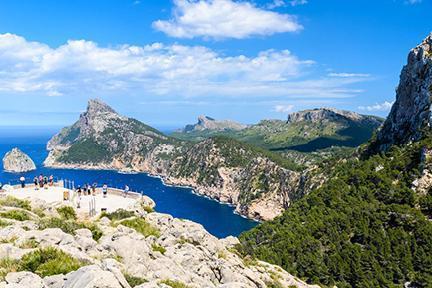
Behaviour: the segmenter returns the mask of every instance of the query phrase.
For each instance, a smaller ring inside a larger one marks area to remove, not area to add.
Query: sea
[[[16,184],[22,175],[30,182],[38,174],[52,175],[57,179],[61,179],[73,182],[75,186],[96,183],[100,186],[105,183],[112,187],[121,189],[127,184],[132,191],[136,191],[148,196],[154,200],[156,204],[155,211],[170,214],[178,218],[187,219],[201,224],[209,232],[219,238],[230,236],[237,236],[241,233],[254,227],[258,224],[256,221],[250,220],[234,213],[234,208],[229,205],[220,203],[214,200],[195,194],[193,189],[165,185],[160,178],[151,176],[144,173],[128,174],[107,170],[56,169],[44,167],[43,162],[47,155],[46,144],[51,137],[58,131],[59,127],[0,127],[0,159],[13,148],[17,147],[30,156],[37,166],[37,170],[25,173],[11,173],[4,171],[2,162],[0,165],[0,182],[4,184]]]

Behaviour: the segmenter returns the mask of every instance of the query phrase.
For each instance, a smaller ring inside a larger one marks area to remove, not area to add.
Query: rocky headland
[[[45,162],[45,166],[64,168],[103,169],[144,172],[159,176],[168,184],[192,187],[196,192],[219,201],[235,205],[237,212],[250,218],[261,220],[272,219],[280,214],[290,205],[291,201],[306,193],[305,189],[303,173],[294,163],[275,154],[229,138],[217,137],[203,140],[197,143],[182,141],[168,136],[136,120],[119,115],[112,108],[98,100],[91,100],[86,111],[75,124],[62,130],[49,141],[47,147],[50,152]]]
[[[33,161],[30,157],[19,149],[17,148],[13,148],[12,150],[6,153],[3,159],[3,167],[5,171],[18,173],[31,171],[36,169],[35,163]]]

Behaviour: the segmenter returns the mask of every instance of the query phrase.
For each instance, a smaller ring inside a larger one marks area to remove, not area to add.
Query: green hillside
[[[382,119],[376,117],[359,115],[360,120],[352,119],[336,113],[330,117],[324,115],[322,119],[310,120],[308,119],[291,122],[279,120],[264,120],[259,123],[240,130],[212,130],[208,129],[204,130],[187,132],[174,132],[171,136],[184,140],[198,141],[218,135],[229,137],[270,150],[281,152],[290,150],[307,153],[330,148],[335,146],[340,147],[356,147],[368,141],[376,129],[381,124]],[[310,110],[314,112],[324,110],[325,109]],[[308,111],[297,113],[312,113]]]
[[[430,220],[432,203],[431,191],[426,195],[417,195],[411,188],[411,184],[418,175],[421,168],[421,152],[423,147],[432,148],[432,137],[430,136],[420,142],[404,147],[394,147],[385,155],[376,155],[361,161],[356,160],[334,163],[335,169],[331,178],[324,186],[295,203],[280,217],[241,235],[241,249],[243,253],[280,265],[290,272],[310,282],[331,287],[335,284],[339,287],[400,287],[407,282],[411,282],[412,287],[432,287],[432,224]]]

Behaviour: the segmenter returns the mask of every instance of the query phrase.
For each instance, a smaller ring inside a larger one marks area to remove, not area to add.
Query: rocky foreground
[[[13,148],[12,150],[7,153],[6,154],[3,159],[3,166],[6,171],[19,173],[31,171],[36,169],[35,163],[33,161],[30,157],[19,149],[17,148]]]
[[[237,238],[231,237],[219,239],[211,235],[200,225],[187,220],[177,219],[169,215],[154,212],[138,200],[134,206],[94,219],[77,219],[73,209],[65,206],[61,203],[49,205],[42,201],[29,202],[8,197],[0,199],[0,260],[0,287],[77,288],[104,287],[108,288],[145,287],[296,287],[311,287],[289,274],[280,267],[250,258],[242,258],[234,248],[238,242]]]

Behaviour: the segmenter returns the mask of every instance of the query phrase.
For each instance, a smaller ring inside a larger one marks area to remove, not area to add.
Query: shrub
[[[142,205],[143,210],[147,212],[147,213],[151,213],[155,211],[154,210],[152,207],[146,205]]]
[[[131,287],[134,287],[142,284],[148,282],[146,279],[138,277],[133,276],[127,273],[123,273],[124,276],[126,280]]]
[[[159,237],[160,235],[160,231],[156,228],[149,224],[145,219],[141,218],[135,218],[133,219],[127,219],[120,222],[123,225],[133,229],[140,233],[146,237],[151,236]]]
[[[92,232],[92,236],[95,241],[99,240],[103,234],[97,225],[93,223],[82,223],[72,220],[66,220],[56,217],[50,217],[48,218],[44,218],[39,221],[39,229],[41,230],[49,228],[60,228],[64,232],[70,234],[75,234],[75,231],[79,229],[84,228],[88,229]]]
[[[4,218],[13,219],[19,221],[23,221],[30,220],[29,214],[24,211],[20,210],[10,210],[8,211],[2,212],[1,211],[0,216]]]
[[[152,250],[155,251],[162,253],[160,254],[165,254],[166,250],[166,248],[164,248],[164,247],[154,243],[153,245],[152,243]]]
[[[85,264],[74,258],[70,255],[58,249],[51,247],[42,249],[38,249],[34,251],[24,255],[20,262],[20,268],[23,270],[32,272],[37,274],[43,277],[60,274],[65,274],[78,269]]]
[[[159,282],[160,284],[164,284],[169,286],[173,288],[188,288],[190,287],[185,284],[181,282],[175,280],[171,280],[167,279],[169,280],[164,280]]]
[[[75,211],[73,207],[69,206],[65,206],[57,208],[57,212],[58,212],[61,218],[68,220],[76,220],[77,218],[76,212]]]
[[[96,224],[92,223],[81,223],[79,224],[83,226],[80,228],[85,228],[89,229],[92,233],[92,238],[96,241],[97,241],[103,236],[103,232],[102,231]]]
[[[9,273],[12,272],[16,272],[20,270],[19,260],[16,260],[8,258],[3,258],[1,259],[0,260],[0,280],[4,280],[5,276]]]
[[[105,212],[102,213],[100,217],[101,218],[106,217],[112,221],[116,221],[121,220],[132,217],[136,214],[132,211],[128,211],[124,209],[119,209],[114,212],[109,213]]]
[[[26,200],[22,200],[14,197],[12,196],[8,196],[5,198],[0,199],[0,206],[4,206],[11,207],[20,208],[31,211],[31,208],[30,201]]]
[[[19,245],[19,248],[24,249],[37,248],[39,244],[35,239],[27,239],[27,240]]]

